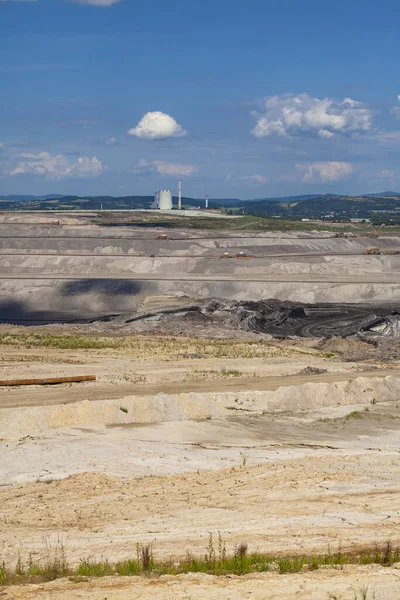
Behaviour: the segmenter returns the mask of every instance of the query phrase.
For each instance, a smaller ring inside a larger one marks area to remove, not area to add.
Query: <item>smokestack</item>
[[[178,185],[178,209],[181,210],[182,208],[182,193],[181,184],[181,180],[179,180]]]
[[[206,193],[205,200],[205,208],[208,209],[208,196]]]

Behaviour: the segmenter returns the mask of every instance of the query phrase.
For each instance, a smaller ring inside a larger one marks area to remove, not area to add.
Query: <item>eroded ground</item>
[[[174,239],[165,239],[158,230],[104,229],[72,218],[62,226],[9,223],[1,227],[1,316],[6,325],[0,325],[0,380],[95,374],[96,382],[55,386],[0,387],[0,564],[13,567],[19,559],[41,563],[49,549],[62,542],[70,566],[86,558],[113,563],[136,555],[136,544],[152,544],[156,558],[180,560],[189,552],[203,557],[212,532],[215,541],[220,533],[229,553],[242,541],[252,550],[274,555],[318,555],[340,548],[347,552],[400,540],[400,363],[397,325],[399,256],[367,256],[362,253],[373,244],[389,250],[399,248],[399,239],[338,238],[322,233],[173,232]],[[197,600],[203,599],[398,600],[400,596],[400,570],[395,566],[346,566],[287,575],[274,572],[218,577],[202,574],[154,577],[72,578],[34,585],[0,587],[0,597],[22,600],[116,599]],[[307,339],[274,340],[257,326],[259,314],[251,315],[253,299],[278,298],[284,302],[353,303],[351,311],[338,316],[346,338],[314,338],[316,331],[308,320],[297,324],[300,313],[265,307],[261,311],[273,328],[286,321],[284,335],[305,334]],[[354,318],[376,327],[373,339],[363,339],[352,331]],[[252,259],[222,259],[220,253],[247,251]],[[396,325],[382,336],[382,315]],[[9,323],[40,323],[39,327],[16,327]],[[358,315],[357,301],[364,304]]]
[[[76,340],[45,329],[27,331],[3,326],[0,370],[3,378],[84,374],[97,374],[95,383],[49,387],[2,388],[0,398],[1,465],[0,469],[1,557],[8,565],[30,556],[39,561],[45,552],[45,540],[52,545],[62,538],[71,565],[86,557],[118,561],[134,555],[136,544],[152,543],[156,555],[161,558],[204,553],[210,532],[222,535],[229,552],[243,540],[253,549],[273,554],[322,553],[339,546],[349,549],[400,539],[399,480],[400,367],[396,360],[384,362],[378,348],[372,349],[367,360],[350,360],[346,352],[323,352],[318,341],[299,346],[296,341],[179,339],[151,336],[101,338],[83,337],[88,348],[58,348]],[[5,589],[5,597],[14,598],[131,598],[325,598],[332,589],[339,599],[354,598],[354,590],[369,584],[376,598],[397,598],[400,571],[394,569],[346,567],[343,571],[329,571],[291,576],[268,574],[242,579],[190,575],[158,580],[109,580],[79,584],[67,582]],[[357,357],[354,340],[338,344]],[[93,339],[115,347],[90,348]]]

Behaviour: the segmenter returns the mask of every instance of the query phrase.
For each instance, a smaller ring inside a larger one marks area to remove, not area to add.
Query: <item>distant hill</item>
[[[26,195],[0,195],[0,201],[19,202],[29,201],[36,200],[48,200],[62,198],[66,195],[56,194],[49,194],[44,196]]]
[[[267,198],[244,201],[236,198],[209,198],[209,208],[222,208],[230,212],[237,212],[242,208],[244,213],[261,217],[299,219],[303,218],[314,219],[326,219],[338,221],[347,220],[351,218],[368,219],[375,222],[400,222],[400,194],[391,191],[374,194],[368,194],[360,196],[335,195],[331,194],[318,195],[314,194],[305,195]],[[23,210],[89,210],[96,211],[101,209],[110,210],[149,209],[153,201],[153,196],[93,196],[83,197],[74,195],[66,196],[58,194],[51,194],[44,196],[22,195],[0,196],[0,210],[4,211]],[[198,206],[204,207],[204,198],[200,199],[183,197],[182,202],[183,207]],[[177,203],[176,195],[173,199],[175,207]]]
[[[363,196],[370,197],[393,197],[397,196],[400,197],[400,193],[398,192],[390,191],[386,191],[388,192],[384,192],[372,194],[366,194]]]
[[[273,197],[261,198],[253,200],[245,201],[246,202],[267,202],[265,201],[274,202],[274,201],[281,202],[297,202],[316,198],[327,197],[331,197],[331,194],[311,194],[307,195],[290,196],[280,197]]]

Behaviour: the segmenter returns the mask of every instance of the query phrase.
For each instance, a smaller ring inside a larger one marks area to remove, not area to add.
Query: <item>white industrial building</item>
[[[172,194],[171,190],[160,190],[158,193],[158,208],[161,210],[170,210],[173,208],[172,199]]]
[[[152,204],[152,208],[163,210],[172,210],[173,206],[172,201],[172,194],[171,190],[160,190],[155,193],[154,199],[154,203]]]

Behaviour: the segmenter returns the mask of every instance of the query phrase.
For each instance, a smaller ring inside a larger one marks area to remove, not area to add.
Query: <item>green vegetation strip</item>
[[[2,333],[0,337],[0,346],[31,349],[41,348],[45,349],[88,350],[129,350],[132,357],[142,358],[148,356],[164,357],[168,359],[199,357],[230,358],[258,358],[296,354],[333,358],[334,354],[324,354],[312,349],[301,349],[287,346],[280,348],[279,345],[264,341],[257,342],[251,341],[201,339],[167,336],[152,336],[148,337],[139,335],[132,336],[114,337],[86,335],[58,335],[43,333],[14,334]]]
[[[225,543],[220,534],[215,542],[211,533],[204,557],[197,557],[188,553],[184,560],[177,561],[172,558],[168,561],[158,561],[154,556],[152,546],[137,544],[134,557],[117,563],[110,563],[106,558],[99,561],[89,558],[81,560],[77,567],[71,568],[68,563],[64,546],[59,542],[54,546],[46,545],[46,558],[40,563],[34,562],[31,556],[25,565],[19,557],[15,569],[8,569],[4,563],[0,563],[0,585],[5,586],[10,585],[45,582],[67,577],[72,581],[79,582],[89,577],[101,577],[113,575],[128,576],[151,576],[156,577],[167,574],[173,575],[189,573],[204,573],[219,576],[231,574],[239,575],[272,571],[282,574],[295,573],[305,570],[316,570],[320,568],[340,568],[346,565],[360,565],[377,564],[389,567],[400,560],[400,545],[387,540],[381,547],[377,544],[372,548],[343,552],[340,547],[335,553],[330,550],[324,555],[292,556],[273,556],[257,552],[249,553],[247,544],[243,542],[235,546],[233,554],[228,556]]]

